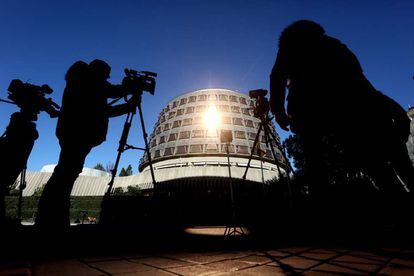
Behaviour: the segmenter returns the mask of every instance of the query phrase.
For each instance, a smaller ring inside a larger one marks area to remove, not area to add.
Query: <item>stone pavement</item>
[[[290,247],[271,250],[255,250],[204,252],[185,251],[154,254],[145,254],[110,256],[87,257],[71,259],[24,261],[16,263],[11,263],[0,268],[0,275],[74,275],[78,276],[85,275],[296,275],[365,275],[369,274],[390,275],[414,275],[414,248],[406,249],[384,248],[373,250],[356,250],[343,248]]]

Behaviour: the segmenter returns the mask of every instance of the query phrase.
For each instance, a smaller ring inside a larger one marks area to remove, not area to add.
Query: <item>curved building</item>
[[[150,151],[156,176],[162,174],[162,170],[173,169],[177,178],[193,176],[191,172],[199,168],[211,168],[211,170],[205,169],[203,175],[195,174],[199,176],[228,176],[228,164],[226,152],[226,144],[221,143],[220,136],[222,130],[228,130],[232,132],[233,140],[230,144],[229,149],[231,158],[232,176],[240,179],[244,172],[253,144],[261,120],[253,116],[253,103],[247,95],[226,89],[203,89],[183,94],[171,100],[161,112],[153,131],[149,138]],[[276,151],[277,161],[273,158],[271,150],[266,144],[263,131],[260,136],[260,147],[264,156],[254,155],[247,177],[248,180],[261,182],[278,176],[277,164],[284,168],[284,163],[276,142],[272,141]],[[139,170],[146,173],[149,169],[148,158],[145,154],[140,162]],[[272,124],[271,126],[272,132],[278,137]]]
[[[228,130],[232,132],[233,140],[229,145],[231,177],[239,179],[243,178],[260,120],[253,116],[252,103],[247,95],[226,89],[203,89],[181,95],[171,100],[161,112],[153,131],[149,138],[150,149],[156,180],[160,187],[169,183],[174,183],[181,187],[191,183],[198,185],[211,184],[220,186],[227,181],[229,170],[226,152],[226,144],[220,143],[220,134],[222,130]],[[254,155],[246,179],[251,183],[263,182],[278,177],[279,173],[278,167],[284,173],[285,164],[275,142],[277,161],[273,158],[270,148],[266,146],[263,131],[260,136],[260,146],[264,156]],[[86,174],[81,174],[76,181],[72,192],[72,196],[81,196],[104,195],[111,176],[85,170]],[[132,176],[115,178],[114,188],[121,187],[125,189],[129,186],[137,186],[143,190],[150,190],[154,188],[149,168],[148,158],[144,155],[139,164],[140,173]],[[27,172],[27,187],[24,191],[25,196],[31,196],[37,188],[46,183],[52,173],[52,166],[46,166],[42,172]],[[272,124],[271,130],[278,137]]]

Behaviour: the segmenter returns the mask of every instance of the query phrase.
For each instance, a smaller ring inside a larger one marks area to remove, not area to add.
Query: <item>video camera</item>
[[[264,89],[258,89],[254,90],[250,90],[249,93],[250,98],[254,99],[255,101],[254,100],[253,112],[255,117],[267,116],[270,110],[270,107],[268,99],[266,97],[268,91]]]
[[[143,91],[147,91],[148,92],[152,95],[154,95],[156,82],[155,78],[157,77],[157,73],[146,71],[139,71],[131,69],[125,69],[124,72],[125,72],[125,76],[122,82],[122,84],[127,90],[131,90],[131,92],[142,93]]]
[[[44,85],[40,86],[31,84],[29,83],[25,83],[18,79],[13,79],[8,88],[8,98],[15,104],[24,111],[29,111],[33,113],[33,114],[37,114],[43,111],[47,112],[51,118],[57,117],[59,113],[60,106],[54,102],[53,102],[51,98],[46,98],[46,95],[50,95],[53,91],[48,85]]]

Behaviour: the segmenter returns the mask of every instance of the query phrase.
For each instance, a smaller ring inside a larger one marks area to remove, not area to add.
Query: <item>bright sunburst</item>
[[[218,111],[217,110],[215,105],[210,105],[208,109],[205,113],[203,117],[204,123],[207,129],[211,130],[215,130],[219,127],[220,123],[220,116]]]

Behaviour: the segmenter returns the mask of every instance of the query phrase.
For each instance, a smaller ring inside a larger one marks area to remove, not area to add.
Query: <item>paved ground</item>
[[[148,254],[88,257],[69,259],[47,259],[32,261],[22,261],[5,265],[0,270],[0,275],[139,275],[290,275],[294,274],[315,275],[330,275],[334,274],[363,275],[369,274],[392,275],[414,275],[414,248],[406,249],[382,248],[374,250],[357,250],[337,248],[289,247],[287,248],[278,248],[274,250],[258,251],[245,250],[241,251],[175,252],[156,254]]]

